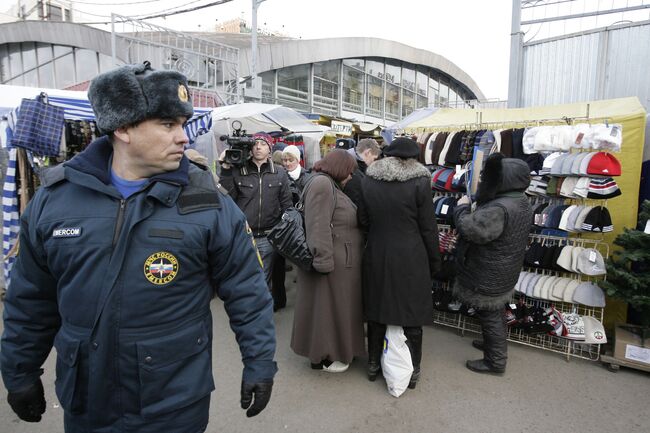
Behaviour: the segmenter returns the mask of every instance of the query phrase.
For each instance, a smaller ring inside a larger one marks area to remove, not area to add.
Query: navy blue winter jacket
[[[210,302],[214,292],[222,299],[241,350],[244,365],[243,380],[253,382],[272,379],[277,369],[274,358],[275,338],[271,299],[245,217],[232,200],[216,190],[211,174],[182,159],[179,169],[152,177],[143,189],[125,200],[110,183],[111,145],[107,138],[100,138],[70,161],[51,170],[21,217],[20,247],[5,300],[4,325],[0,358],[4,383],[8,390],[18,390],[36,382],[52,346],[57,350],[55,390],[64,412],[66,432],[201,432],[207,424],[210,394],[214,387],[212,372],[212,326]]]

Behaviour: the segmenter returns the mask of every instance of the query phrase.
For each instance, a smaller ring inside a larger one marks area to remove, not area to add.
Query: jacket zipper
[[[125,199],[121,199],[117,217],[117,220],[114,235],[112,243],[112,245],[114,248],[116,244],[121,230],[124,218],[124,214],[126,201]]]
[[[261,223],[261,217],[262,197],[262,175],[260,167],[256,167],[258,168],[259,182],[259,197],[258,218],[258,230],[260,229]]]

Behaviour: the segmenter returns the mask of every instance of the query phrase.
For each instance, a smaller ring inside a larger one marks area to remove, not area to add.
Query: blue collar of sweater
[[[89,174],[97,178],[102,182],[108,186],[111,182],[110,171],[113,152],[112,144],[107,136],[103,136],[90,143],[86,149],[64,164],[65,165],[81,172]],[[149,182],[160,181],[184,186],[188,184],[189,180],[189,162],[187,157],[183,156],[178,169],[173,171],[160,173],[149,178]]]

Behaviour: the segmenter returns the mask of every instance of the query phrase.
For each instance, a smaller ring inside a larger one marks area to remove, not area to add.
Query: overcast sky
[[[334,37],[357,36],[377,37],[400,42],[442,55],[468,73],[476,82],[487,98],[507,99],[511,14],[512,0],[286,0],[267,0],[259,6],[258,19],[259,27],[282,31],[289,36],[306,39]],[[178,30],[212,30],[217,22],[243,16],[250,24],[252,0],[235,0],[229,3],[153,21],[157,24]],[[73,2],[77,11],[85,11],[100,15],[110,15],[110,11],[129,16],[152,13],[186,4],[187,8],[211,2],[207,0],[192,1],[188,0],[133,0],[126,4],[126,0],[81,0]],[[100,20],[95,15],[89,19]],[[100,5],[89,3],[105,3]]]

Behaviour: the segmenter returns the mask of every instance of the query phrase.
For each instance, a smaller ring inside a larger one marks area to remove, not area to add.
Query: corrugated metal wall
[[[547,105],[632,96],[637,96],[646,109],[650,111],[650,21],[645,22],[621,25],[602,30],[571,35],[523,45],[523,85],[519,106],[530,106]]]

